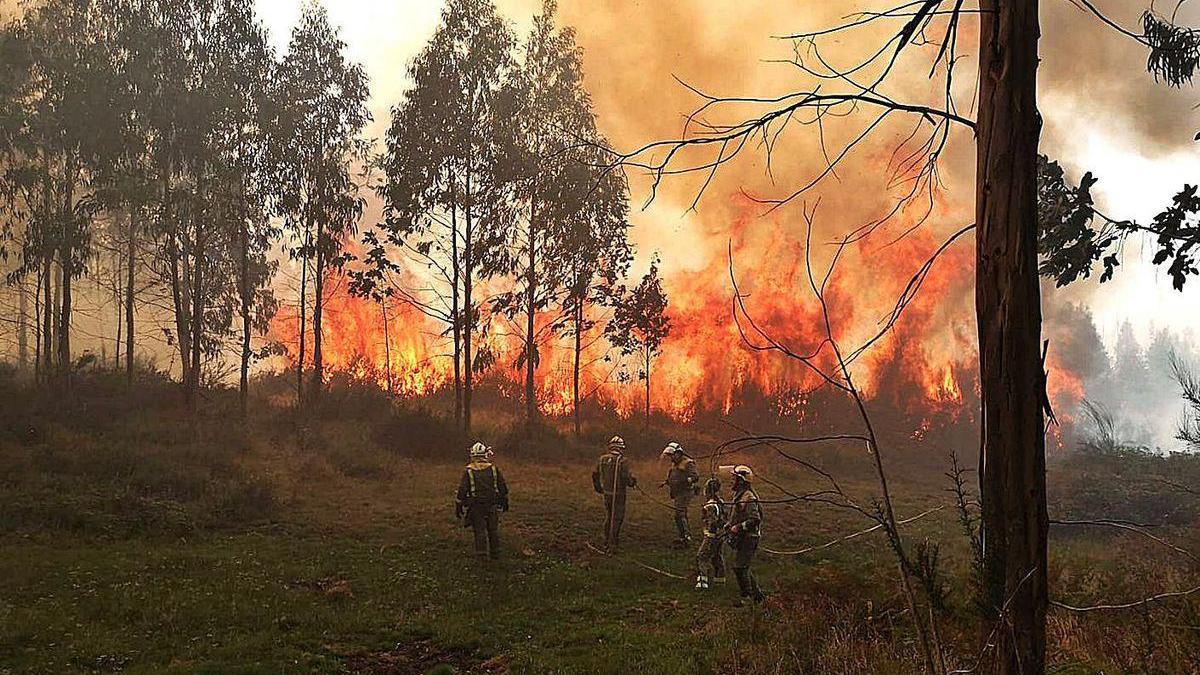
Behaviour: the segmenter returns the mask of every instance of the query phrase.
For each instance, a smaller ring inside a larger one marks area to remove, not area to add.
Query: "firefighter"
[[[674,522],[677,532],[676,544],[682,547],[688,546],[691,540],[688,519],[688,510],[693,496],[699,492],[699,477],[694,459],[688,457],[679,443],[671,442],[663,449],[661,457],[671,465],[666,478],[659,486],[666,487],[674,508]]]
[[[474,548],[476,556],[482,560],[489,557],[494,560],[499,557],[499,511],[507,512],[509,507],[507,484],[500,470],[491,462],[492,450],[481,442],[471,446],[469,453],[470,461],[462,475],[457,493],[456,514],[459,519],[465,519],[465,525],[472,528],[474,536]]]
[[[728,528],[729,542],[734,552],[733,570],[738,583],[740,597],[749,599],[756,603],[762,602],[764,596],[751,569],[751,565],[759,544],[763,515],[760,501],[752,486],[754,475],[752,469],[745,465],[739,465],[733,468],[733,499]]]
[[[704,487],[704,494],[707,500],[702,509],[702,540],[696,556],[696,579],[695,590],[708,590],[710,583],[709,570],[712,574],[711,581],[725,583],[725,566],[723,554],[723,547],[730,507],[720,497],[721,483],[715,476],[707,480]]]
[[[592,474],[593,485],[596,492],[603,495],[606,509],[605,532],[605,550],[615,554],[619,545],[620,531],[624,520],[627,489],[636,486],[636,479],[629,470],[628,460],[624,457],[625,443],[621,437],[615,435],[608,443],[607,452],[600,456],[596,467]]]

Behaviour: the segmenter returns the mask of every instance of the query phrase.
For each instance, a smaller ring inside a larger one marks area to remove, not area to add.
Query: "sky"
[[[696,99],[671,78],[677,76],[708,91],[725,94],[787,90],[796,80],[786,68],[767,62],[791,49],[771,35],[831,24],[863,1],[849,0],[809,3],[755,1],[734,5],[726,0],[559,0],[562,21],[575,27],[585,54],[586,83],[595,100],[599,126],[619,149],[678,134],[683,116],[695,106]],[[1094,191],[1100,206],[1113,217],[1148,219],[1187,181],[1200,179],[1200,148],[1191,140],[1200,123],[1200,90],[1169,91],[1146,74],[1144,51],[1063,0],[1044,0],[1039,98],[1044,121],[1043,150],[1063,163],[1075,178],[1088,169],[1101,178]],[[378,139],[386,128],[389,108],[399,101],[408,84],[405,68],[437,26],[440,0],[339,0],[326,2],[333,19],[341,29],[351,58],[363,64],[371,78],[373,123],[368,132]],[[646,196],[646,182],[633,179],[633,237],[643,264],[651,251],[664,251],[666,273],[703,270],[723,248],[724,237],[712,235],[729,223],[728,205],[711,203],[745,187],[764,189],[762,166],[751,161],[733,167],[694,213],[687,208],[695,185],[672,186],[645,210],[638,210]],[[1131,239],[1116,279],[1098,290],[1091,281],[1057,295],[1091,306],[1103,338],[1111,344],[1122,321],[1131,320],[1143,339],[1157,326],[1200,335],[1200,282],[1180,293],[1148,262],[1153,247]],[[945,168],[952,213],[970,214],[970,138],[950,150]],[[304,0],[255,0],[277,47],[282,51]],[[501,0],[500,8],[522,35],[540,3],[535,0]],[[1098,4],[1118,22],[1134,27],[1147,2],[1111,1]],[[856,204],[834,201],[834,210],[854,211]],[[855,45],[835,44],[834,49],[854,50]],[[1183,22],[1197,17],[1182,13]]]

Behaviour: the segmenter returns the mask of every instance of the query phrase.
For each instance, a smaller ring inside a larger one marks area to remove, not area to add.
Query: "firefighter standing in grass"
[[[605,551],[616,552],[619,545],[620,532],[624,519],[627,489],[636,486],[636,479],[630,471],[627,460],[624,456],[625,443],[621,437],[615,436],[608,442],[608,451],[600,457],[592,475],[593,485],[596,492],[603,495],[606,509],[605,532]]]
[[[699,477],[694,460],[686,455],[682,447],[676,442],[670,442],[662,452],[662,458],[671,463],[666,479],[660,486],[666,486],[674,508],[674,521],[677,531],[677,543],[681,548],[686,546],[691,542],[688,518],[688,511],[692,497],[699,492]]]
[[[696,556],[696,579],[695,590],[707,590],[710,586],[710,580],[722,584],[725,580],[725,566],[723,554],[723,547],[729,512],[729,507],[720,497],[721,482],[714,477],[707,480],[704,487],[704,494],[707,500],[701,510],[702,540]]]
[[[457,492],[456,514],[461,520],[465,514],[466,525],[473,529],[475,555],[481,559],[490,558],[494,560],[499,557],[499,543],[498,528],[500,511],[508,512],[508,489],[502,473],[491,461],[492,451],[482,443],[476,443],[469,449],[470,462],[463,472]]]
[[[759,544],[763,515],[760,501],[752,486],[754,475],[750,467],[743,465],[739,465],[733,468],[733,488],[734,494],[728,528],[730,546],[734,551],[733,569],[738,583],[740,598],[747,598],[757,603],[763,600],[764,596],[751,569],[751,564]]]

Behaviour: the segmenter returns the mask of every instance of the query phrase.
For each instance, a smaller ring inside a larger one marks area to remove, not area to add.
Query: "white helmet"
[[[491,456],[491,449],[481,442],[477,442],[471,446],[469,454],[472,459],[485,459]]]
[[[667,459],[673,458],[676,453],[683,453],[684,451],[681,445],[676,442],[670,442],[663,450],[661,454],[662,458]]]
[[[754,474],[752,469],[746,465],[737,465],[732,470],[733,475],[736,477],[740,477],[747,482],[752,482],[754,479]]]
[[[612,437],[608,443],[608,450],[624,450],[626,446],[625,445],[625,441],[619,436]]]

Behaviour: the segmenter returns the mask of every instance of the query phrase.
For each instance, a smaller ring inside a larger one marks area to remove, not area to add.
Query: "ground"
[[[674,527],[656,486],[665,468],[654,460],[653,434],[627,431],[644,491],[632,494],[623,553],[612,558],[588,547],[601,539],[603,506],[589,484],[601,429],[579,442],[557,435],[524,455],[512,447],[497,458],[512,488],[512,510],[502,518],[503,559],[480,565],[470,553],[470,533],[453,519],[453,496],[464,457],[435,455],[436,423],[410,426],[415,414],[383,411],[371,403],[297,425],[291,411],[261,405],[245,429],[219,406],[194,423],[187,412],[147,399],[120,403],[110,390],[66,416],[32,396],[0,415],[0,672],[256,673],[315,672],[629,673],[919,672],[919,661],[897,586],[895,562],[878,532],[799,557],[762,554],[758,573],[771,597],[762,607],[734,607],[734,582],[701,594],[671,575],[686,576],[692,553],[670,547]],[[1051,613],[1051,658],[1059,672],[1196,672],[1198,606],[1185,599],[1137,613]],[[1147,589],[1186,586],[1190,569],[1164,549],[1131,535],[1088,531],[1056,535],[1051,575],[1058,595],[1080,602],[1135,597]],[[900,517],[944,507],[902,529],[909,542],[936,542],[950,598],[941,622],[951,663],[970,666],[977,625],[972,618],[969,556],[944,475],[901,461],[894,480]],[[1097,493],[1079,468],[1146,467],[1093,461],[1055,468],[1058,512],[1140,506],[1176,524],[1159,534],[1194,541],[1193,512],[1175,503],[1150,501],[1131,476],[1118,476],[1129,493]],[[870,525],[856,514],[812,504],[768,506],[764,545],[780,550],[822,544]],[[762,454],[750,457],[771,480],[796,488],[815,485],[793,466]],[[874,483],[845,463],[847,489],[869,496]],[[764,498],[781,496],[764,486]]]

